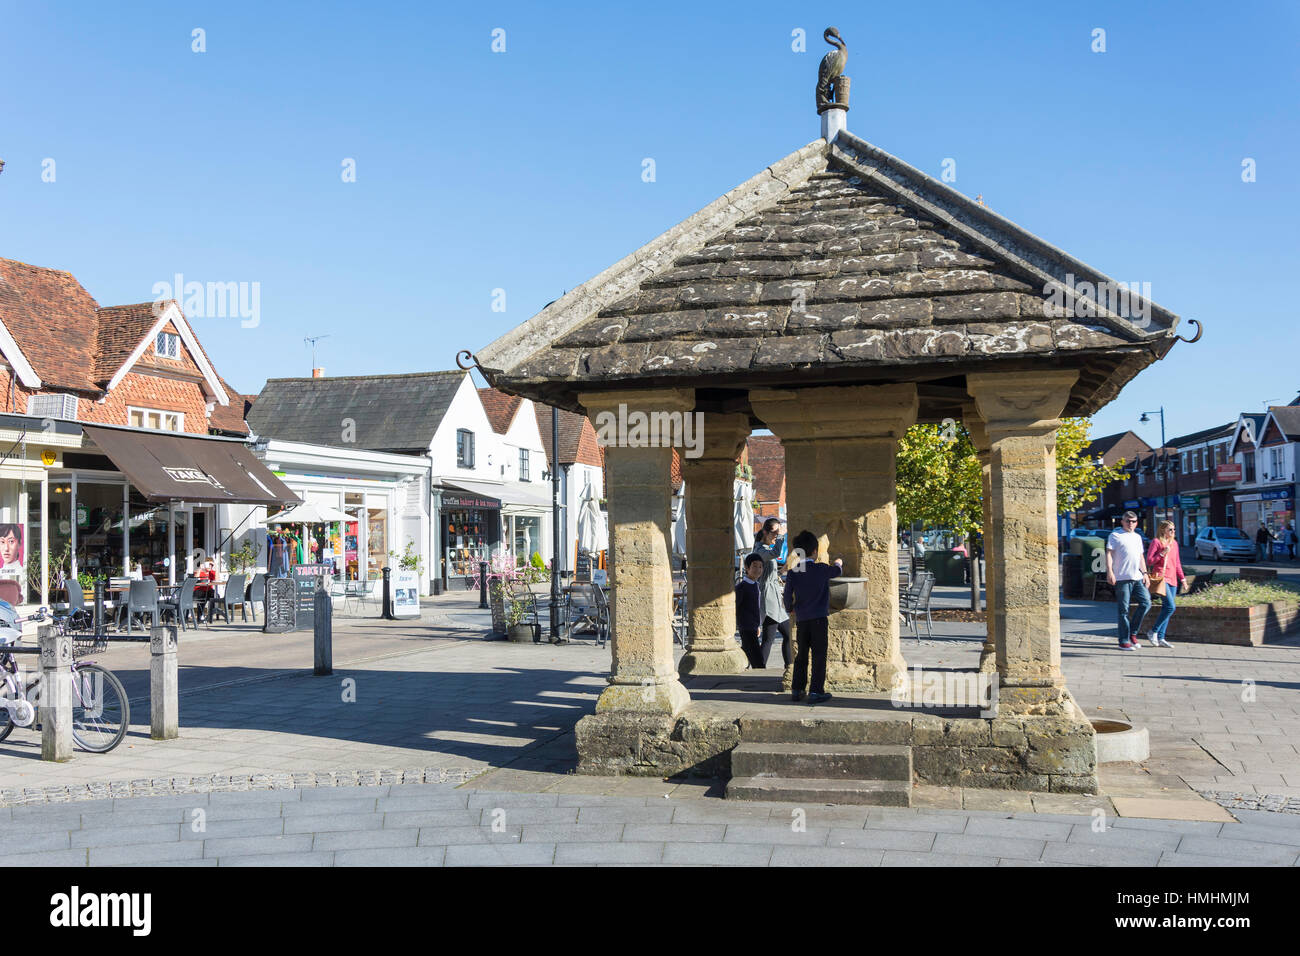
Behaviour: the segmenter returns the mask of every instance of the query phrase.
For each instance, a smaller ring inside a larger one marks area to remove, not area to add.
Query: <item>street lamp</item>
[[[1166,447],[1165,426],[1165,419],[1163,405],[1158,411],[1161,424],[1161,449],[1160,453],[1164,463],[1162,470],[1164,489],[1164,507],[1167,513],[1169,512],[1168,467],[1168,456]],[[1146,424],[1151,420],[1149,415],[1156,413],[1143,412],[1139,421]],[[1152,529],[1154,533],[1158,529]]]

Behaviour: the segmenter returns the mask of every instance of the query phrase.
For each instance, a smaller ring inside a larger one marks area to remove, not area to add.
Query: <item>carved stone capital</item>
[[[986,425],[991,440],[996,440],[997,433],[1047,434],[1059,427],[1059,419],[1068,401],[1071,389],[1078,378],[1078,370],[1048,370],[1036,372],[975,373],[967,376],[967,390],[974,400],[977,413]]]
[[[898,439],[916,420],[919,404],[916,386],[912,384],[882,386],[835,386],[812,389],[756,389],[749,392],[751,407],[764,424],[784,441],[803,441],[819,439],[886,438]]]

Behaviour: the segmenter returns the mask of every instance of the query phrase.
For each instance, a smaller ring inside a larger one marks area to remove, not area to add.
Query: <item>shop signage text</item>
[[[1216,466],[1215,470],[1216,480],[1224,482],[1233,482],[1242,480],[1242,465],[1239,463],[1224,463]]]
[[[441,499],[443,509],[461,508],[484,509],[501,509],[501,500],[471,495],[457,494],[451,494],[444,492]]]

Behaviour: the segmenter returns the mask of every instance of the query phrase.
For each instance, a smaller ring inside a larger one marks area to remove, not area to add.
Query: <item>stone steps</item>
[[[884,781],[911,781],[911,747],[866,744],[746,743],[741,743],[732,752],[731,762],[733,777],[758,777],[873,780]]]
[[[738,800],[910,807],[911,781],[805,778],[786,778],[771,776],[732,777],[727,787],[726,798]]]
[[[855,744],[868,745],[910,745],[912,741],[912,717],[909,715],[876,719],[821,717],[798,719],[742,718],[740,722],[740,738],[743,743]]]

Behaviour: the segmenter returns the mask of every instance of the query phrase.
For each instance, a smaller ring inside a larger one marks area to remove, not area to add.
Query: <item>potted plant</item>
[[[534,626],[524,622],[527,615],[527,609],[524,603],[509,600],[507,595],[504,600],[504,615],[507,628],[508,639],[513,642],[530,643],[534,640]]]
[[[82,590],[85,601],[92,601],[94,597],[94,590],[95,576],[87,571],[80,571],[77,576],[77,581]]]

